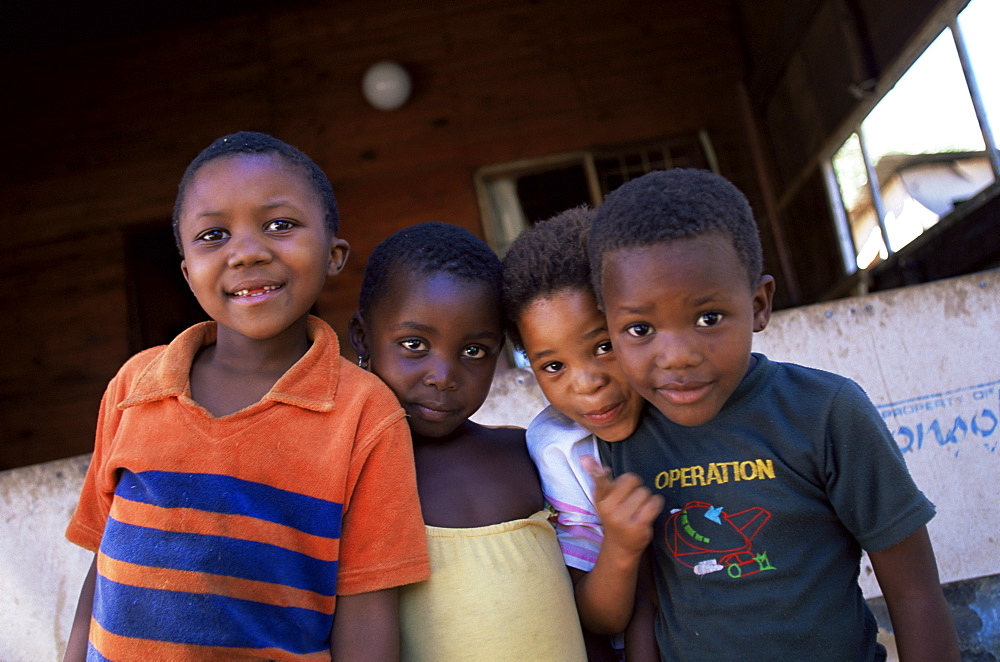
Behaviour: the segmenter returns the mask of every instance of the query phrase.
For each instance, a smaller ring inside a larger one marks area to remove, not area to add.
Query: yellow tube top
[[[587,660],[572,585],[548,513],[542,510],[528,518],[475,528],[447,528],[426,526],[431,572],[430,580],[400,588],[400,625],[403,662],[497,661],[528,660],[535,662],[579,662]]]

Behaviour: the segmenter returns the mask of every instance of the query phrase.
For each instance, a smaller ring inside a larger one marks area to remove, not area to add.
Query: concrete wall
[[[1000,270],[952,280],[776,313],[767,331],[755,337],[755,348],[778,360],[792,361],[839,372],[858,381],[883,413],[919,485],[938,507],[938,514],[929,526],[945,588],[968,659],[996,660],[1000,645],[1000,518],[994,484],[1000,468],[1000,363],[997,358],[1000,317]],[[65,541],[63,531],[74,506],[89,457],[85,455],[0,473],[0,657],[5,662],[58,659],[65,645],[81,584],[91,556]],[[525,425],[546,404],[530,371],[510,370],[498,376],[487,403],[474,419],[482,423]],[[877,613],[885,611],[869,565],[863,564],[861,585]]]
[[[70,631],[81,586],[93,554],[66,541],[62,534],[74,509],[90,457],[82,456],[0,472],[0,660],[7,662],[31,662],[61,659]]]

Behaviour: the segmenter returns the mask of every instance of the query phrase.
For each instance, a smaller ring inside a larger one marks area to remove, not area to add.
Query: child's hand
[[[592,456],[583,456],[580,463],[594,481],[594,502],[604,529],[604,545],[613,545],[635,554],[641,553],[651,542],[653,533],[652,524],[665,505],[662,495],[654,494],[642,484],[641,480],[636,474],[626,473],[613,480],[609,471]]]

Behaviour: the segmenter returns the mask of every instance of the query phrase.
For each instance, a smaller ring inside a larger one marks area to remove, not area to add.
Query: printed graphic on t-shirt
[[[724,507],[698,501],[691,501],[684,508],[672,510],[664,529],[665,543],[670,553],[677,562],[693,570],[697,576],[724,571],[734,580],[776,568],[771,564],[766,551],[755,550],[753,540],[771,517],[771,513],[763,508],[751,508],[732,514],[727,513]]]

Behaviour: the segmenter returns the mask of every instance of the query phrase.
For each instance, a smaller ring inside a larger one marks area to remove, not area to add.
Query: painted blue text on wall
[[[1000,381],[957,389],[878,406],[880,412],[887,423],[903,453],[910,453],[937,448],[945,449],[956,457],[962,452],[979,451],[996,454],[1000,441]]]

